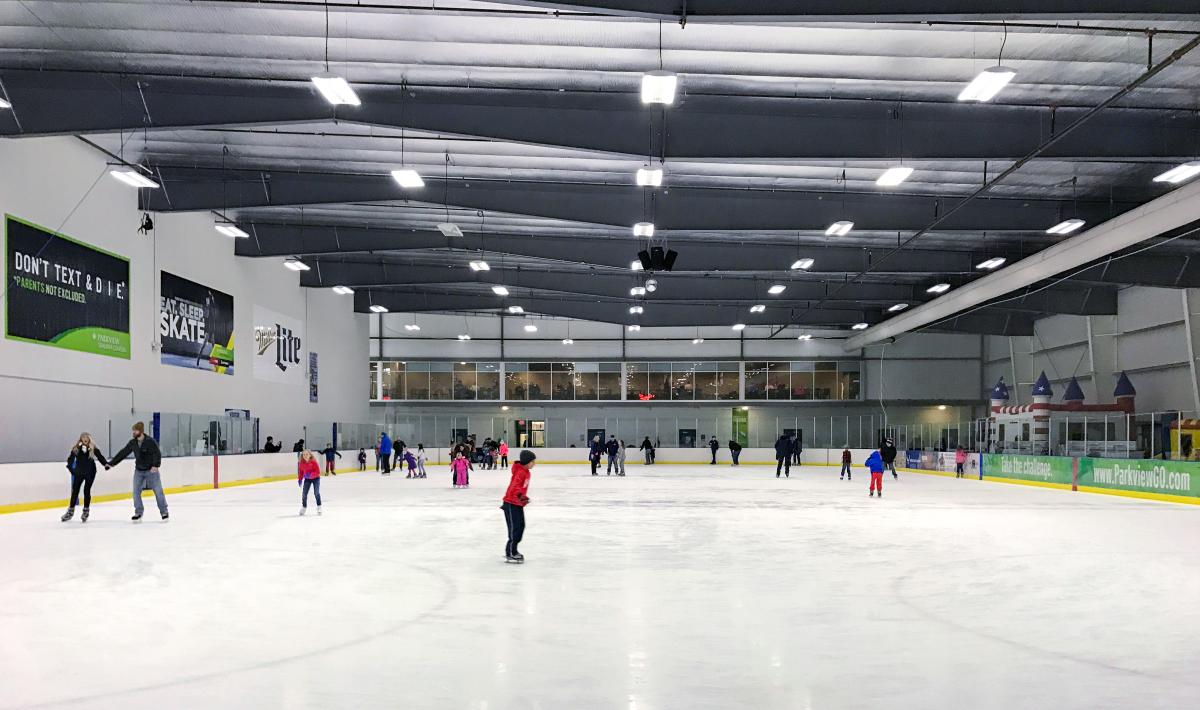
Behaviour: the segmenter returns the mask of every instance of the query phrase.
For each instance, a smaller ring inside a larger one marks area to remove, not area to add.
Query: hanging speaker
[[[643,250],[637,253],[637,255],[644,271],[650,271],[653,269],[651,255],[649,251]]]
[[[663,262],[663,266],[666,271],[671,271],[675,263],[678,253],[674,250],[668,250],[665,255]]]

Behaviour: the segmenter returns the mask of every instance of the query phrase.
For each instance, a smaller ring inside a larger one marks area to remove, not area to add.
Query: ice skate
[[[506,563],[515,564],[521,564],[524,560],[514,556],[506,555]]]
[[[306,507],[302,507],[299,512],[298,516],[304,516],[306,513]]]
[[[161,516],[162,522],[165,522],[164,523],[169,521],[169,513],[164,512]]]
[[[74,514],[74,508],[70,506],[64,515],[60,518],[62,522],[68,522],[73,518]]]
[[[131,521],[137,523],[135,522],[140,522],[142,515],[141,513],[136,513],[131,517]]]
[[[89,508],[83,508],[81,515],[81,523],[87,523],[89,516]]]
[[[318,505],[317,508],[317,514],[318,516],[322,515],[322,509],[320,505]]]

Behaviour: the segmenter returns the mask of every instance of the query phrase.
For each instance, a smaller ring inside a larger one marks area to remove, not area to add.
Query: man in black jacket
[[[776,476],[779,477],[781,470],[785,476],[790,478],[790,470],[792,450],[792,444],[790,435],[783,433],[775,443],[775,450],[777,461],[777,469]]]
[[[607,475],[611,475],[613,469],[617,468],[619,474],[620,472],[617,458],[620,451],[620,445],[614,434],[610,435],[609,439],[605,445],[605,451],[607,458]]]
[[[645,460],[645,464],[650,465],[654,463],[654,447],[648,436],[646,436],[638,449],[644,452]]]
[[[264,445],[263,450],[264,453],[276,453],[281,451],[281,444],[274,441],[272,436],[268,436]]]
[[[715,465],[717,462],[717,453],[720,447],[718,441],[715,436],[710,439],[709,443],[709,447],[711,451],[712,455],[712,459],[709,465]]]
[[[742,447],[736,440],[729,440],[728,445],[732,461],[732,466],[739,466],[739,458]]]
[[[107,468],[115,466],[132,453],[134,457],[135,469],[132,484],[132,490],[134,506],[134,514],[131,519],[135,522],[141,520],[144,510],[141,491],[149,487],[154,493],[159,511],[163,521],[167,521],[169,517],[165,495],[163,491],[159,469],[161,462],[161,452],[156,441],[145,434],[145,424],[138,420],[132,427],[132,439],[110,459]]]
[[[894,479],[898,479],[898,477],[894,463],[897,455],[897,451],[891,439],[885,439],[879,449],[883,461],[885,465],[885,470],[889,470],[893,475]]]

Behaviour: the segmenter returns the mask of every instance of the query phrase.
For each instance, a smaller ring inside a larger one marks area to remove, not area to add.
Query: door
[[[599,436],[599,440],[602,445],[607,441],[606,436],[606,429],[602,428],[588,428],[587,435],[586,446],[590,447],[595,438]]]
[[[680,448],[695,448],[697,437],[697,430],[693,428],[689,429],[678,429],[678,440]]]

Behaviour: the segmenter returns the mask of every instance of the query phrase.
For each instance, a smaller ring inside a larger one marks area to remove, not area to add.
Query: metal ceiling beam
[[[293,205],[391,201],[413,199],[435,204],[444,201],[451,207],[627,227],[642,221],[651,221],[661,230],[821,230],[837,220],[852,219],[860,230],[919,230],[964,199],[879,191],[864,193],[718,188],[672,188],[650,193],[634,185],[445,180],[426,177],[424,188],[403,190],[387,175],[308,173],[287,172],[285,165],[275,170],[232,170],[159,166],[166,190],[142,190],[142,207],[154,211],[191,211]],[[1044,230],[1071,216],[1095,224],[1137,206],[1133,203],[979,197],[938,226],[949,231]]]
[[[460,249],[462,264],[471,260],[473,250],[495,261],[502,254],[629,270],[629,266],[647,242],[630,238],[626,240],[516,235],[481,235],[469,232],[462,237],[446,237],[437,232],[347,227],[245,224],[253,238],[238,241],[235,248],[238,256],[336,256],[340,254],[395,252],[388,261],[408,250]],[[804,256],[815,259],[809,273],[842,274],[855,271],[869,264],[874,253],[888,250],[856,247],[770,245],[709,240],[671,238],[670,247],[680,252],[675,271],[729,272],[744,271],[787,271],[793,261]],[[991,256],[1022,257],[1028,255],[1007,250],[977,252],[913,249],[892,258],[889,273],[972,273],[977,262]]]
[[[657,19],[679,22],[693,21],[728,22],[747,21],[861,21],[1002,19],[1012,21],[1023,19],[1075,19],[1129,17],[1156,19],[1186,19],[1200,11],[1200,2],[1189,0],[1170,2],[1163,0],[956,0],[810,0],[800,3],[789,0],[536,0],[513,0],[510,4],[585,12],[596,12],[618,16]]]
[[[10,115],[0,115],[0,135],[81,134],[130,130],[272,124],[337,120],[380,126],[420,129],[438,133],[669,159],[792,158],[815,160],[892,159],[1006,160],[1028,154],[1058,127],[1070,124],[1086,111],[1081,108],[851,100],[845,99],[688,95],[685,90],[668,112],[647,109],[633,92],[621,93],[438,87],[356,84],[362,106],[333,108],[320,98],[306,79],[257,80],[125,75],[62,71],[6,70],[0,75],[20,116],[20,127]],[[1047,159],[1180,161],[1194,154],[1194,133],[1200,122],[1194,112],[1171,110],[1113,109],[1043,155]],[[668,144],[662,144],[665,119]]]

